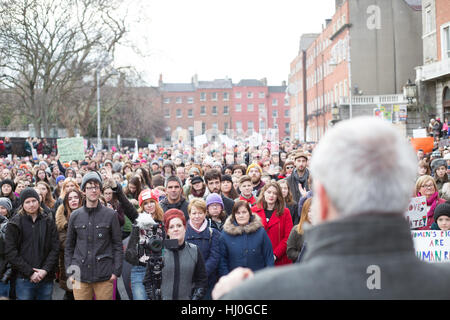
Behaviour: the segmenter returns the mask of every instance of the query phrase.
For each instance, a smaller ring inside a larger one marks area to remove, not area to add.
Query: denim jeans
[[[10,285],[8,282],[7,284],[0,282],[0,297],[7,297],[8,299],[10,290]]]
[[[18,278],[16,281],[16,292],[17,300],[52,300],[53,285],[53,281],[42,281],[38,283],[33,283],[28,279]]]
[[[132,266],[131,271],[131,287],[133,298],[133,300],[148,300],[147,296],[143,282],[146,270],[146,267],[142,266]]]

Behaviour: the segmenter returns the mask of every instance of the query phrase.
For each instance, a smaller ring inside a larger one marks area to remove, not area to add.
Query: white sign
[[[157,145],[155,144],[148,144],[148,149],[151,151],[152,150],[156,151],[157,149]]]
[[[420,260],[428,262],[450,262],[450,231],[434,230],[427,230],[423,231],[412,231],[412,236],[415,249],[416,255]]]
[[[425,196],[419,197],[412,198],[409,205],[406,213],[405,214],[406,218],[409,222],[411,229],[414,229],[426,226],[427,224],[427,209],[426,211],[427,206],[426,197]]]
[[[204,144],[208,143],[208,140],[206,135],[205,134],[203,135],[196,136],[195,135],[194,140],[195,147],[200,147]]]
[[[426,129],[414,129],[413,132],[413,138],[426,138],[427,136],[427,134]]]

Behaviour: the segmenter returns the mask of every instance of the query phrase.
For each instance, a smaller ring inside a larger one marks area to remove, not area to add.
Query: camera
[[[163,248],[170,249],[174,249],[178,247],[178,241],[175,239],[164,239],[157,233],[158,225],[159,224],[153,224],[152,227],[151,231],[152,231],[151,235],[146,237],[142,244],[143,244],[144,248],[154,254],[159,254],[161,253]]]

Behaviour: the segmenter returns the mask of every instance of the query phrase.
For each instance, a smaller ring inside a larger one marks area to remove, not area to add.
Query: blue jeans
[[[133,297],[133,300],[146,300],[148,299],[143,282],[146,270],[146,267],[142,266],[132,266],[131,271],[131,289]]]
[[[0,282],[0,297],[5,297],[9,298],[10,285],[8,282],[7,284]]]
[[[28,279],[18,278],[16,281],[16,292],[17,300],[52,300],[53,285],[53,281],[42,281],[38,283],[33,283]]]

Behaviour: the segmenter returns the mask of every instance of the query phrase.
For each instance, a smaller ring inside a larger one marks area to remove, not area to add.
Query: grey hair
[[[372,117],[359,117],[351,120],[340,122],[324,136],[313,152],[310,168],[314,180],[319,182],[325,189],[330,201],[341,216],[347,216],[372,212],[383,213],[401,213],[405,212],[414,190],[417,161],[413,148],[394,126],[382,120]]]

